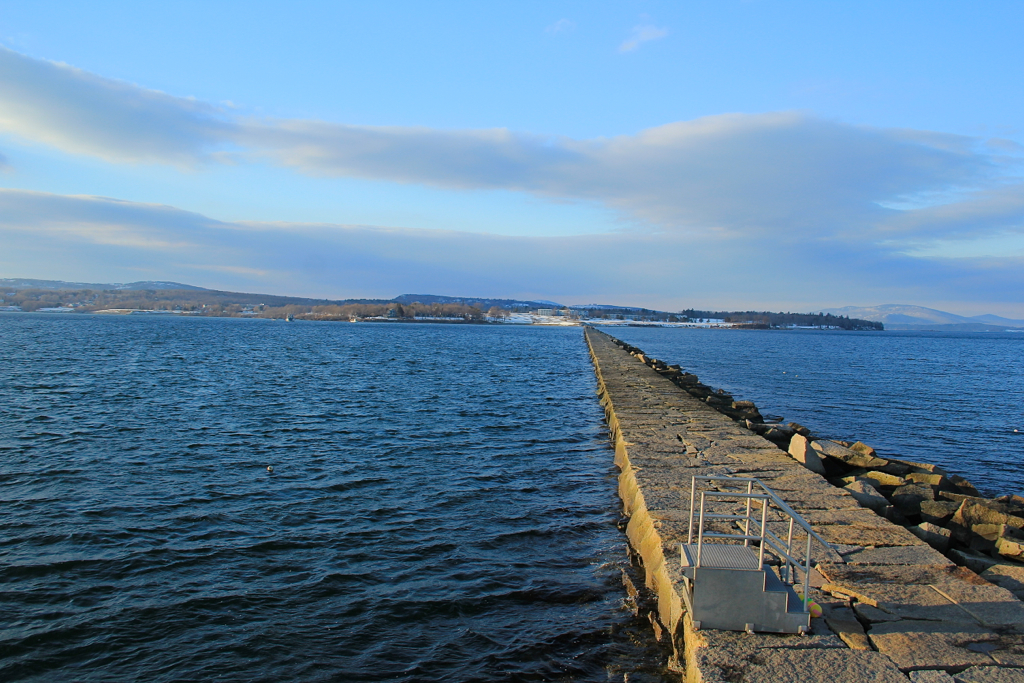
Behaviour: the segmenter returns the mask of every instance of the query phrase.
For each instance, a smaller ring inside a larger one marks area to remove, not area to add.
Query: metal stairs
[[[811,616],[805,600],[792,587],[799,568],[803,576],[803,595],[808,597],[811,538],[829,547],[796,512],[756,478],[705,476],[692,478],[688,542],[679,546],[684,584],[683,598],[696,628],[753,632],[804,633],[809,629]],[[779,556],[782,563],[779,574],[764,562],[766,549]],[[794,535],[798,529],[807,537],[802,559],[796,556]],[[728,529],[717,524],[718,531],[709,531],[706,525],[714,520],[729,522]],[[698,490],[698,481],[712,483],[714,490]]]

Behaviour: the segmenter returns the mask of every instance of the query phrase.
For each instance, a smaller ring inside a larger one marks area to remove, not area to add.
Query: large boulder
[[[913,515],[919,515],[921,511],[921,503],[934,500],[934,493],[931,487],[914,484],[908,484],[894,489],[891,495],[892,503],[906,513]]]
[[[858,480],[844,487],[860,504],[880,514],[884,514],[885,509],[889,506],[889,501],[872,486],[860,480]]]
[[[995,501],[973,498],[965,498],[949,522],[949,528],[953,534],[953,538],[960,542],[982,550],[991,550],[994,546],[994,540],[1002,534],[1000,527],[1004,525],[1019,529],[1024,528],[1024,518],[1009,514],[1007,506]]]
[[[904,478],[880,471],[869,471],[862,476],[874,480],[878,486],[884,486],[897,487],[905,485],[908,482]]]
[[[924,541],[940,552],[944,552],[949,549],[951,537],[951,533],[949,530],[928,522],[923,522],[922,524],[909,527],[908,530],[923,541]]]
[[[822,475],[825,475],[825,469],[820,457],[816,451],[811,446],[811,442],[804,436],[797,433],[792,436],[789,448],[789,454],[796,460],[812,471]]]
[[[1019,528],[1002,525],[999,535],[995,540],[995,549],[1000,555],[1009,559],[1020,561],[1024,561],[1024,533]]]
[[[826,440],[816,440],[811,442],[811,446],[822,455],[833,458],[851,467],[878,468],[886,465],[888,461],[872,456],[864,455],[835,442]]]
[[[937,500],[935,501],[922,501],[920,504],[920,516],[922,521],[944,526],[949,522],[952,517],[959,508],[959,503],[945,500]]]

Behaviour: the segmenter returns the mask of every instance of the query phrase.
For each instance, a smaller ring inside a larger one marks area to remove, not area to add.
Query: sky
[[[916,304],[967,315],[990,313],[1024,319],[1024,53],[1024,2],[772,2],[759,0],[519,2],[58,2],[0,2],[0,276],[98,282],[169,280],[217,289],[332,298],[383,297],[420,293],[682,308],[810,311],[849,305]]]

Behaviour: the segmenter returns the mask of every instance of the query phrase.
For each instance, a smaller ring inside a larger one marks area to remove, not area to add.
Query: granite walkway
[[[619,491],[628,519],[627,534],[632,547],[642,559],[648,588],[656,598],[659,625],[668,633],[687,682],[873,682],[940,681],[1024,683],[1024,605],[1013,594],[956,565],[910,533],[860,505],[847,491],[833,486],[774,445],[690,395],[621,347],[612,337],[591,327],[585,330],[619,467]],[[811,634],[800,636],[695,630],[683,607],[679,544],[686,541],[691,476],[709,474],[757,477],[804,517],[832,547],[815,549],[812,598],[824,608],[824,617],[812,620]]]

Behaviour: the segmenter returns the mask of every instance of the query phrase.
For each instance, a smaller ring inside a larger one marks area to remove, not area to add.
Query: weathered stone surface
[[[850,526],[830,525],[822,527],[816,530],[826,541],[851,545],[869,546],[878,547],[919,545],[922,541],[907,530],[890,524],[888,528],[873,528]]]
[[[989,666],[974,666],[954,675],[954,680],[958,683],[1024,683],[1024,669]]]
[[[922,521],[932,523],[943,526],[948,522],[959,508],[959,503],[953,501],[941,500],[934,501],[924,501],[920,503],[920,514]]]
[[[852,451],[868,456],[876,456],[876,452],[874,448],[860,441],[857,441],[849,447]]]
[[[741,678],[725,679],[747,683],[862,683],[867,680],[873,683],[906,683],[907,679],[900,672],[890,659],[876,652],[844,650],[819,650],[812,655],[798,649],[767,649],[761,651],[738,671]]]
[[[874,624],[869,634],[870,640],[879,652],[889,656],[901,670],[930,669],[958,669],[976,665],[995,664],[988,654],[971,649],[969,646],[998,640],[996,634],[982,627],[966,623],[903,620],[896,622]]]
[[[1004,506],[992,501],[965,499],[951,520],[951,528],[955,526],[966,529],[978,524],[1004,524],[1019,528],[1024,527],[1024,519],[1007,513]]]
[[[882,512],[885,508],[889,506],[889,501],[872,486],[862,481],[858,480],[844,487],[853,497],[859,504],[877,512]]]
[[[917,472],[906,474],[906,480],[914,483],[921,484],[933,487],[948,486],[949,482],[943,475],[937,474]]]
[[[854,650],[871,650],[872,648],[863,627],[856,618],[844,619],[830,617],[825,619],[828,626],[848,647]]]
[[[981,577],[992,583],[1008,590],[1014,594],[1019,599],[1024,598],[1024,565],[1000,563],[992,566],[986,569],[981,573]]]
[[[977,553],[962,550],[955,548],[951,548],[948,554],[959,564],[975,572],[980,574],[990,567],[1000,562],[990,557],[981,555]]]
[[[845,525],[872,528],[890,528],[892,524],[869,509],[857,508],[859,509],[831,510],[814,510],[802,515],[808,522],[815,526],[834,525]]]
[[[900,617],[886,612],[874,606],[863,603],[854,603],[854,610],[861,619],[871,623],[880,623],[896,621],[900,621]]]
[[[947,564],[952,565],[945,557],[927,545],[919,545],[917,546],[903,546],[879,548],[869,548],[844,555],[846,562],[852,564],[866,564],[937,565]]]
[[[935,590],[954,602],[983,625],[995,628],[1003,628],[1024,629],[1024,604],[1005,588],[993,585],[974,585],[961,582],[933,586]]]
[[[970,584],[987,585],[985,581],[969,570],[949,563],[938,565],[890,564],[866,565],[844,564],[819,564],[816,569],[830,583],[854,584],[858,583],[879,584],[887,583],[902,585],[938,585],[950,582],[965,582]]]
[[[885,486],[898,487],[906,484],[907,480],[902,477],[890,474],[880,471],[868,471],[863,477],[874,481],[878,486]]]
[[[915,515],[920,513],[920,507],[923,502],[934,500],[934,493],[931,487],[925,486],[918,484],[909,484],[895,488],[891,496],[892,503],[904,511]]]
[[[995,548],[998,553],[1004,557],[1017,560],[1024,560],[1024,538],[1018,529],[1003,525],[999,535],[995,541]]]
[[[805,437],[799,434],[794,434],[790,442],[789,453],[795,460],[803,465],[808,469],[816,473],[823,475],[825,474],[825,469],[818,454],[810,445],[811,442]]]
[[[861,603],[873,606],[889,614],[905,619],[936,621],[965,621],[967,615],[956,603],[941,594],[931,586],[925,585],[871,584],[825,584],[822,589],[829,592],[848,595]]]
[[[951,534],[949,530],[928,522],[923,522],[921,525],[910,527],[907,530],[940,552],[944,552],[949,549]]]
[[[812,448],[825,456],[833,458],[850,466],[868,468],[885,466],[887,461],[876,457],[864,455],[832,441],[822,440],[811,441]]]
[[[955,679],[951,675],[944,671],[940,670],[919,670],[909,672],[909,678],[914,683],[955,683]]]

